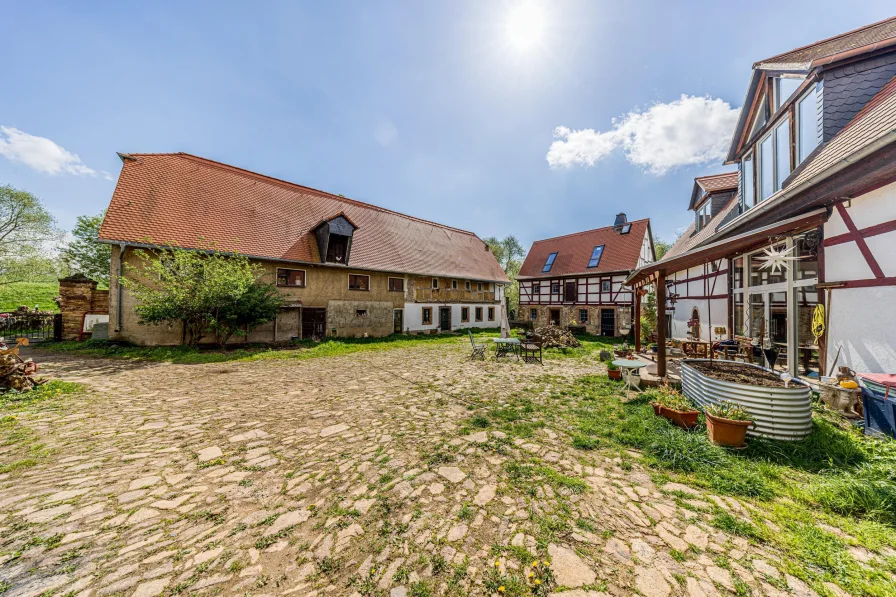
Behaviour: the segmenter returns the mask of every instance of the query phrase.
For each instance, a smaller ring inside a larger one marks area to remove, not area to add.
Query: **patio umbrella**
[[[501,338],[510,338],[510,330],[509,323],[506,310],[506,304],[502,302],[501,309]]]

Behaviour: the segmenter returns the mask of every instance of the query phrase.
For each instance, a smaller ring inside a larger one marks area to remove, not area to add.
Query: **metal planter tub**
[[[684,395],[703,408],[726,400],[740,404],[753,418],[755,426],[748,431],[748,435],[756,435],[781,440],[797,440],[806,437],[812,429],[811,390],[809,385],[797,379],[791,380],[788,388],[779,387],[775,388],[722,381],[707,376],[687,364],[697,362],[711,362],[706,359],[689,359],[681,361],[682,390]],[[738,363],[745,367],[750,367],[763,371],[771,371],[762,367],[745,363]]]

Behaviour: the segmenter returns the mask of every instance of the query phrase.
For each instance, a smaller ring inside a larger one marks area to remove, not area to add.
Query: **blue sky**
[[[608,225],[619,210],[634,218],[650,217],[656,234],[670,241],[693,217],[686,210],[693,177],[726,170],[717,156],[744,95],[752,62],[890,16],[892,2],[775,2],[530,1],[542,24],[540,40],[524,47],[513,43],[507,25],[519,1],[297,2],[126,2],[40,3],[0,0],[0,22],[5,23],[0,123],[0,182],[29,190],[39,196],[67,229],[78,215],[95,213],[107,206],[121,165],[115,153],[184,151],[475,232],[481,236],[515,234],[523,242]]]

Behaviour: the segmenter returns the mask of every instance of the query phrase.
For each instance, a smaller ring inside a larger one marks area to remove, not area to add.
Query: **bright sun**
[[[531,2],[524,0],[512,9],[507,22],[507,32],[510,42],[519,49],[524,49],[534,45],[541,41],[544,31],[544,17],[538,6]]]

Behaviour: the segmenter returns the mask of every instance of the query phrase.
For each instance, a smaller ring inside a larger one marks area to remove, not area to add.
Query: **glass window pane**
[[[787,279],[787,273],[786,269],[773,273],[770,268],[762,268],[765,262],[762,252],[750,256],[749,260],[750,280],[750,287],[769,284],[784,283]],[[785,245],[781,242],[776,248],[781,251],[785,250]]]
[[[774,192],[774,159],[772,147],[772,137],[771,135],[760,143],[759,148],[760,172],[760,200],[764,200],[771,196]]]
[[[544,266],[542,272],[547,272],[551,270],[552,266],[558,253],[554,252],[548,256]]]
[[[799,162],[802,162],[817,146],[819,142],[818,133],[817,96],[814,90],[799,102],[797,110],[798,116],[799,135],[798,140]]]
[[[777,168],[775,190],[780,190],[784,181],[791,172],[790,163],[789,126],[789,122],[786,118],[782,123],[777,126],[775,130],[776,156]]]
[[[765,339],[765,295],[761,294],[750,294],[749,325],[747,330],[748,336],[757,341],[761,338]]]
[[[818,301],[818,291],[814,285],[794,288],[797,311],[798,328],[797,341],[797,352],[796,367],[799,375],[817,378],[819,374],[819,353],[812,330],[812,321]]]
[[[793,262],[794,274],[794,280],[808,280],[817,278],[819,269],[818,256],[819,235],[817,230],[813,230],[794,238],[794,249],[793,254],[795,258]]]
[[[802,83],[804,79],[786,78],[779,78],[778,81],[776,98],[776,110],[791,97]]]
[[[744,327],[744,297],[743,293],[734,294],[734,335],[746,335],[746,331]]]
[[[734,289],[742,289],[744,281],[743,277],[744,257],[739,257],[733,260],[733,285]]]
[[[754,189],[754,162],[751,155],[744,158],[742,162],[743,190],[742,188],[742,202],[744,209],[748,209],[754,206],[755,202]]]

